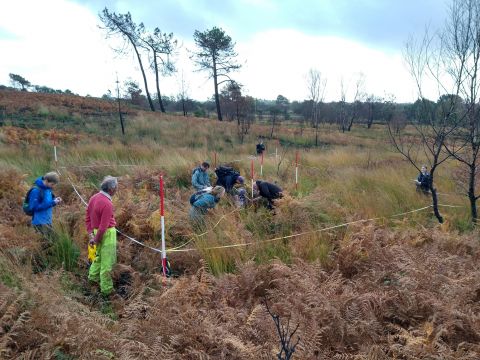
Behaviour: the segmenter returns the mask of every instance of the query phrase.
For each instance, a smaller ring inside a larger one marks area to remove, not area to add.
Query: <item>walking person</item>
[[[200,166],[194,169],[192,173],[192,186],[198,191],[204,190],[205,189],[211,187],[208,172],[210,166],[208,162],[203,162]]]
[[[106,176],[101,183],[101,191],[96,194],[90,199],[86,212],[86,225],[90,240],[89,245],[96,245],[96,256],[91,265],[89,271],[88,279],[93,282],[99,283],[102,295],[106,297],[114,292],[113,283],[111,274],[116,261],[116,246],[117,242],[116,229],[116,222],[114,216],[114,210],[112,202],[112,198],[115,194],[118,186],[118,182],[116,178],[111,176]]]

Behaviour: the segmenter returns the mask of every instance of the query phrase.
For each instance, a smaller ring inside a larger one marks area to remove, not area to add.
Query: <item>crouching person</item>
[[[279,199],[283,197],[282,189],[276,185],[265,181],[258,180],[254,183],[253,188],[254,192],[258,196],[252,201],[257,201],[264,198],[267,202],[267,206],[266,206],[269,210],[273,210],[275,205],[273,200]]]
[[[110,295],[113,291],[112,269],[116,262],[116,222],[114,216],[114,210],[112,202],[112,196],[117,192],[118,183],[116,177],[106,176],[101,184],[101,191],[96,194],[90,199],[86,212],[86,225],[90,240],[90,245],[96,245],[96,256],[90,267],[88,278],[91,282],[99,283],[102,295],[106,296]]]
[[[220,186],[215,186],[210,192],[200,193],[193,199],[191,199],[191,204],[192,206],[189,213],[190,219],[194,226],[201,227],[205,225],[204,218],[210,208],[214,208],[223,196],[225,193],[225,189]]]

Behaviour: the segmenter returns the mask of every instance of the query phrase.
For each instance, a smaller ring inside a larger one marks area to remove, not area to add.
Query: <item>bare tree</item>
[[[479,104],[480,90],[479,70],[480,60],[480,2],[476,0],[454,0],[450,8],[449,15],[445,28],[441,36],[441,51],[434,54],[440,56],[440,62],[445,69],[446,79],[452,83],[457,84],[458,89],[457,94],[463,98],[464,103],[461,103],[462,99],[456,98],[455,110],[458,121],[462,121],[461,125],[450,140],[444,143],[448,153],[461,163],[466,173],[462,186],[469,200],[472,221],[475,225],[478,220],[477,202],[480,197],[478,188],[480,184],[478,180],[480,161],[480,108]],[[440,77],[437,82],[445,81]]]
[[[139,50],[140,44],[145,31],[143,23],[138,24],[134,23],[129,12],[125,14],[117,14],[114,12],[110,13],[108,9],[105,7],[99,17],[105,27],[101,29],[107,30],[107,37],[120,36],[126,42],[123,47],[115,49],[119,53],[125,53],[129,43],[131,45],[136,55],[144,82],[145,90],[151,111],[156,111],[148,88],[147,79],[145,73],[143,64]]]
[[[379,110],[381,109],[383,100],[382,98],[377,96],[373,94],[370,94],[365,97],[364,101],[364,105],[366,109],[366,113],[367,127],[369,129],[372,127],[375,117],[378,116]]]
[[[426,160],[430,167],[429,188],[431,194],[434,213],[440,223],[444,221],[439,211],[437,191],[434,185],[435,175],[438,168],[451,157],[452,153],[445,151],[445,147],[460,126],[461,122],[457,112],[459,99],[460,84],[459,80],[449,84],[449,88],[441,81],[445,74],[445,69],[441,60],[441,48],[437,46],[437,38],[430,36],[427,31],[422,41],[417,42],[412,39],[407,44],[404,55],[410,71],[417,87],[419,98],[416,109],[415,120],[412,124],[414,130],[413,134],[408,134],[405,130],[393,129],[389,122],[388,130],[393,144],[399,153],[403,155],[419,172],[422,165]],[[440,96],[438,102],[434,103],[428,100],[424,95],[425,81],[434,79],[440,92],[449,94]]]
[[[177,100],[181,101],[182,106],[183,116],[187,116],[188,112],[187,105],[186,107],[189,96],[189,88],[185,80],[183,70],[182,70],[179,88],[179,92],[177,96]]]
[[[120,93],[120,89],[119,85],[118,74],[117,77],[116,82],[117,96],[118,110],[119,118],[121,126],[122,135],[124,136],[125,134],[124,122],[121,110]]]
[[[320,117],[319,111],[320,109],[320,104],[323,103],[327,81],[326,78],[322,78],[322,73],[315,69],[310,69],[307,75],[307,83],[309,94],[309,99],[312,103],[312,122],[315,129],[315,145],[318,146],[318,133]]]
[[[348,109],[347,124],[346,130],[350,132],[354,122],[358,117],[362,99],[364,98],[364,91],[363,91],[365,79],[364,74],[360,73],[357,78],[355,82],[354,97],[353,95],[352,103],[346,108]],[[346,131],[343,128],[342,131]]]
[[[160,29],[157,26],[152,33],[145,35],[141,38],[141,46],[152,52],[151,61],[151,66],[155,74],[156,82],[157,95],[161,112],[165,112],[165,108],[162,99],[159,82],[159,75],[160,71],[164,75],[170,75],[176,71],[175,66],[172,60],[172,56],[176,49],[178,44],[177,40],[173,38],[173,33],[162,33]]]

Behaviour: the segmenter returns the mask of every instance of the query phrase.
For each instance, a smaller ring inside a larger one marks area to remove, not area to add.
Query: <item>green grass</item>
[[[52,246],[50,250],[49,262],[52,266],[57,268],[61,268],[67,271],[73,271],[77,269],[79,256],[80,256],[80,250],[78,246],[62,226],[61,226],[56,229],[56,234],[55,239]]]
[[[10,288],[21,288],[21,281],[19,278],[12,269],[12,267],[8,265],[7,260],[0,256],[0,282],[4,284],[6,286]]]

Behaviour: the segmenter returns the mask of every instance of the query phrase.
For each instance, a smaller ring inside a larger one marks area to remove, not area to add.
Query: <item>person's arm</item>
[[[85,217],[85,222],[88,235],[89,234],[91,234],[93,230],[91,223],[91,214],[90,216],[91,210],[91,206],[90,201],[89,203],[86,210]]]
[[[94,240],[95,243],[100,243],[103,238],[103,236],[108,228],[108,226],[113,215],[113,208],[112,204],[108,204],[103,207],[102,212],[100,223],[96,234]]]
[[[45,201],[45,197],[42,202],[41,199],[41,190],[37,188],[35,188],[31,191],[29,200],[30,208],[33,212],[36,212],[48,209],[55,206],[56,202],[52,199],[51,201]]]
[[[192,176],[192,186],[196,189],[201,189],[202,187],[203,186],[199,184],[198,177],[198,170],[195,170]]]
[[[211,187],[210,179],[208,173],[209,172],[205,172],[205,178],[206,180],[204,188],[205,187]]]

